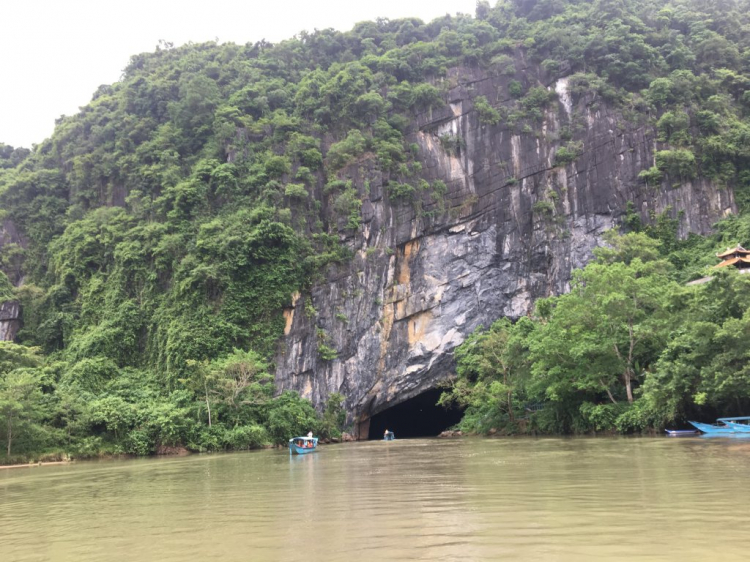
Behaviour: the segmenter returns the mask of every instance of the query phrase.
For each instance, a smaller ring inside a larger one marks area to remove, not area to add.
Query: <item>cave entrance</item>
[[[386,429],[394,432],[396,438],[433,437],[459,422],[463,414],[462,410],[458,408],[447,409],[436,404],[442,392],[438,389],[431,389],[415,397],[398,404],[371,417],[369,423],[368,439],[382,439]]]

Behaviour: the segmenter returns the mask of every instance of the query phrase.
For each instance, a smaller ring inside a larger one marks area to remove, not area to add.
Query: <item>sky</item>
[[[204,0],[17,0],[3,3],[0,25],[0,75],[2,79],[0,91],[0,143],[29,147],[52,135],[55,120],[62,115],[72,115],[89,102],[98,85],[116,83],[132,55],[153,50],[161,39],[177,45],[214,40],[244,44],[264,39],[274,42],[289,38],[303,30],[333,28],[344,31],[351,29],[356,22],[379,18],[417,17],[427,21],[448,13],[474,13],[475,0]]]

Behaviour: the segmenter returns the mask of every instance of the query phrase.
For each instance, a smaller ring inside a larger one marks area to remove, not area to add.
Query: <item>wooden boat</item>
[[[318,438],[312,437],[294,437],[289,440],[289,445],[290,453],[301,454],[306,454],[315,451],[318,443]]]
[[[664,429],[668,436],[673,437],[691,436],[699,433],[698,430],[674,430]]]
[[[386,441],[390,441],[395,439],[395,436],[393,431],[388,431],[384,433],[384,440]]]

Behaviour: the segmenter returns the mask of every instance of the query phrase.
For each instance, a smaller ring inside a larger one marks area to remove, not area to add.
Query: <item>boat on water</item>
[[[674,437],[692,436],[698,434],[698,430],[673,430],[665,429],[667,436]]]
[[[750,424],[746,423],[739,423],[742,422],[746,422],[750,421],[750,416],[744,416],[746,417],[719,418],[717,421],[722,423],[732,428],[738,433],[750,433]]]
[[[738,423],[744,421],[750,421],[750,416],[745,417],[736,417],[718,418],[716,425],[702,423],[690,421],[688,422],[703,433],[709,435],[730,435],[742,433],[746,433],[750,434],[750,424]]]
[[[689,421],[690,424],[703,433],[713,435],[727,434],[727,435],[735,433],[735,430],[725,424],[719,425],[715,425]]]
[[[294,437],[289,440],[289,445],[290,453],[301,454],[306,454],[315,451],[318,443],[318,438],[312,437]]]
[[[395,435],[393,431],[386,431],[384,434],[384,438],[382,438],[386,441],[390,441],[395,439]]]

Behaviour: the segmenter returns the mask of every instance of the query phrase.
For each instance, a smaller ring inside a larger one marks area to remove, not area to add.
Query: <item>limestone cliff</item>
[[[418,202],[389,201],[382,177],[367,156],[345,171],[355,182],[363,199],[362,214],[364,227],[354,236],[341,232],[341,238],[356,254],[349,266],[336,268],[307,295],[300,296],[286,312],[287,325],[277,358],[277,382],[279,389],[296,389],[320,407],[332,391],[346,396],[346,406],[364,438],[369,417],[430,388],[450,376],[454,367],[452,352],[479,325],[487,326],[501,316],[517,317],[530,313],[535,299],[567,291],[572,269],[585,265],[603,232],[617,225],[630,201],[646,222],[652,213],[668,212],[679,218],[681,234],[707,232],[718,218],[736,210],[732,191],[701,178],[681,184],[668,176],[658,188],[646,186],[637,173],[653,165],[657,144],[655,131],[646,119],[631,120],[590,93],[571,95],[568,78],[551,78],[526,65],[521,54],[517,55],[515,76],[494,76],[478,69],[456,68],[448,73],[449,96],[445,108],[420,115],[410,140],[418,145],[423,179],[444,181],[448,187],[443,208],[430,197]],[[535,129],[521,133],[505,124],[482,125],[472,100],[484,95],[495,107],[510,103],[509,84],[512,79],[523,81],[525,88],[542,85],[558,94]],[[566,165],[556,165],[555,156],[562,146],[576,146],[577,157]],[[326,361],[318,351],[321,343],[337,351],[337,358]],[[457,149],[447,150],[441,139],[454,139]]]
[[[21,309],[20,302],[16,300],[3,301],[0,298],[0,341],[13,341],[21,326]],[[0,249],[8,245],[15,245],[23,248],[26,244],[26,240],[21,236],[12,220],[6,218],[0,224]],[[16,285],[22,284],[23,279],[19,260],[15,260],[6,267],[11,282]]]
[[[0,302],[0,341],[13,341],[21,326],[21,314],[19,301],[15,300]]]

